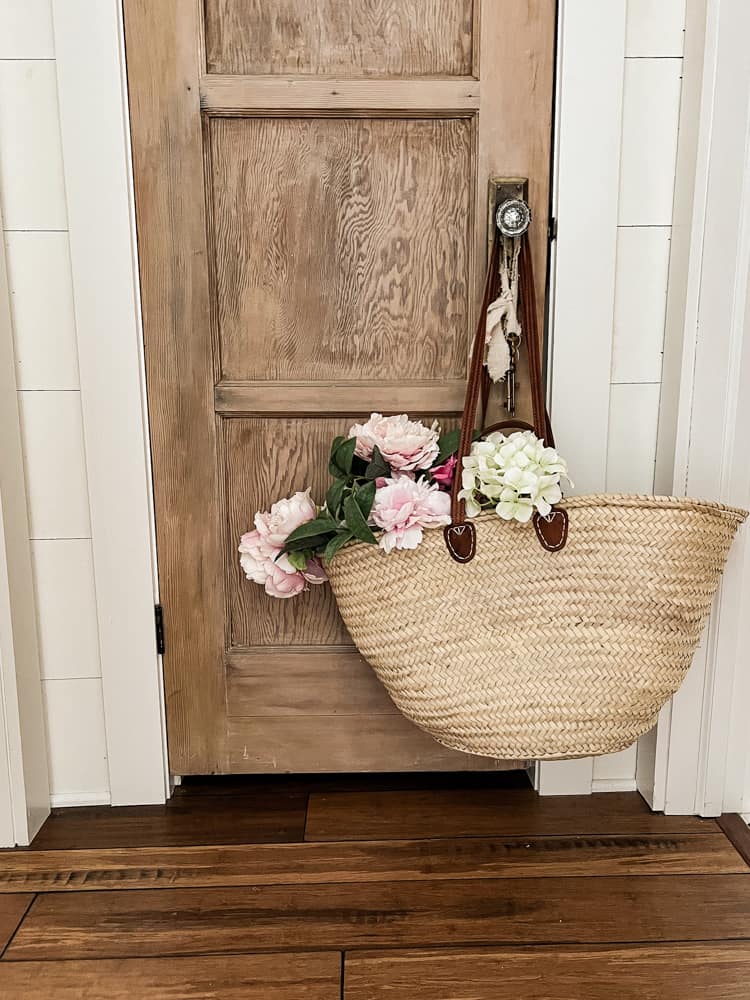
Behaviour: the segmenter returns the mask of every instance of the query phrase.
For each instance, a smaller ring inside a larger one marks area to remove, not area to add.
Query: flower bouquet
[[[346,437],[336,437],[330,449],[329,470],[332,480],[322,507],[313,502],[310,489],[274,503],[269,512],[256,512],[254,529],[242,536],[239,549],[241,565],[248,579],[264,587],[269,596],[286,599],[326,580],[325,567],[348,542],[358,541],[378,546],[385,554],[419,547],[427,530],[451,524],[450,495],[457,470],[458,429],[441,434],[437,420],[428,426],[405,415],[384,416],[374,412],[366,423],[352,425]],[[562,497],[561,480],[568,473],[564,460],[530,431],[518,431],[507,436],[500,432],[491,433],[483,440],[475,440],[463,464],[460,497],[464,499],[468,516],[473,517],[492,507],[501,519],[528,522],[535,510],[545,517]]]

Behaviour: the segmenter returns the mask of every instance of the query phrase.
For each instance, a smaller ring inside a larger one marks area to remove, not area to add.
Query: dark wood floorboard
[[[689,817],[672,817],[652,813],[638,793],[612,793],[589,796],[539,797],[532,790],[472,789],[432,789],[409,791],[311,793],[309,802],[305,839],[309,841],[327,841],[432,838],[437,837],[578,835],[583,836],[705,833],[718,829],[715,821]]]
[[[345,883],[320,886],[267,886],[240,888],[49,893],[37,896],[4,956],[14,960],[126,957],[267,950],[345,950],[355,948],[428,947],[436,945],[695,941],[750,937],[750,880],[745,875],[651,876],[596,878],[538,878],[379,883]]]
[[[525,795],[531,789],[526,771],[449,774],[297,775],[219,776],[184,779],[167,805],[139,807],[91,807],[55,809],[36,838],[30,850],[62,850],[270,843],[302,842],[309,794],[344,791],[375,792],[424,789],[502,790],[507,794],[517,791]]]
[[[351,953],[345,957],[345,1000],[537,1000],[746,1000],[750,995],[750,942],[705,943],[671,945],[570,948],[540,948],[455,951]]]
[[[703,834],[588,837],[468,838],[405,841],[240,845],[205,847],[115,849],[91,851],[40,851],[0,853],[0,893],[24,890],[36,892],[123,889],[223,887],[271,884],[320,884],[351,881],[362,882],[501,877],[511,878],[667,874],[750,874],[750,868],[721,832],[716,831]]]
[[[0,996],[5,1000],[165,1000],[311,1000],[340,1000],[341,954],[320,952],[315,954],[241,955],[213,957],[14,963],[0,963]]]
[[[740,815],[736,814],[725,814],[717,821],[720,828],[736,850],[743,858],[750,866],[750,829]]]
[[[26,913],[34,897],[32,893],[14,893],[0,896],[0,954],[3,952]]]
[[[110,808],[102,806],[55,810],[33,842],[32,850],[60,850],[155,846],[179,846],[297,842],[303,839],[307,800],[305,791],[260,789],[245,793],[206,797],[199,795],[176,794],[166,805]]]

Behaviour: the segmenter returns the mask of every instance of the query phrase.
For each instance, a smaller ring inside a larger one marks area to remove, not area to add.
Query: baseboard
[[[109,792],[85,792],[63,793],[50,793],[50,804],[52,808],[62,808],[82,806],[107,805],[111,805],[111,796]]]
[[[615,779],[611,778],[593,779],[592,784],[592,793],[617,792],[628,792],[637,791],[636,778],[629,778]]]

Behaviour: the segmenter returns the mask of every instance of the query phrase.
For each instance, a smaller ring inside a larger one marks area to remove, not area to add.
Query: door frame
[[[162,802],[169,791],[160,662],[155,648],[153,609],[158,593],[133,201],[121,0],[53,0],[61,124],[68,202],[101,651],[107,741],[113,804]],[[575,452],[574,428],[581,425],[580,370],[571,366],[583,340],[589,353],[592,332],[612,324],[616,222],[611,203],[618,190],[619,132],[598,143],[586,127],[593,95],[599,112],[618,124],[621,119],[625,0],[602,6],[599,0],[562,0],[558,74],[558,138],[554,184],[560,232],[553,260],[553,316],[551,401],[562,441],[570,435],[569,456]],[[746,547],[737,546],[710,633],[707,681],[690,695],[690,711],[674,710],[663,715],[653,747],[639,754],[638,786],[654,807],[691,812],[713,807],[699,788],[719,789],[729,771],[745,779],[750,743],[737,718],[727,741],[719,733],[743,678],[734,675],[732,652],[749,639],[741,627],[739,576],[750,577]],[[591,358],[596,390],[587,404],[587,426],[600,428],[597,437],[589,437],[577,480],[584,489],[600,489],[606,453],[610,348]],[[679,393],[679,428],[689,428],[696,400],[715,415],[726,396],[726,376],[700,368],[701,378],[683,378]],[[592,778],[590,761],[544,763],[535,770],[541,793],[591,792]],[[743,385],[750,368],[741,344],[740,278],[724,247],[711,244],[714,272],[734,274],[732,329],[723,334],[729,355],[742,361]],[[740,19],[743,0],[688,0],[696,18],[707,3],[715,30],[713,63],[733,35],[731,15]],[[707,99],[703,85],[700,130],[709,163],[728,155],[712,126],[721,109]],[[701,250],[708,234],[695,211],[689,233],[692,290],[708,277]],[[681,766],[676,751],[683,743],[697,705],[704,720],[695,773]],[[607,273],[583,328],[579,311],[580,275],[602,269]],[[706,494],[729,495],[738,488],[720,469],[707,469],[699,475]],[[742,396],[735,394],[726,416],[735,422],[722,437],[722,455],[732,459]],[[591,199],[595,204],[591,216],[567,228],[566,213]],[[747,73],[737,94],[722,91],[721,98],[741,110]],[[708,334],[708,317],[689,340],[697,353]],[[698,463],[699,454],[678,450],[678,462]],[[750,217],[742,225],[742,250],[750,243]],[[680,783],[681,797],[666,797],[665,790]],[[686,350],[684,371],[692,371]],[[607,209],[596,204],[597,190]]]

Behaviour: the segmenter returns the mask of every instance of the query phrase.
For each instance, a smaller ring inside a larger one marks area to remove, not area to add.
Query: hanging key
[[[505,380],[506,392],[505,408],[507,415],[511,417],[515,416],[516,402],[516,368],[518,356],[518,350],[520,343],[520,337],[516,334],[509,334],[506,338],[510,361]]]

